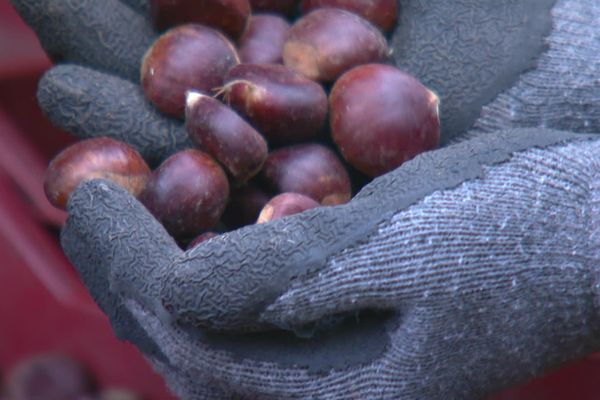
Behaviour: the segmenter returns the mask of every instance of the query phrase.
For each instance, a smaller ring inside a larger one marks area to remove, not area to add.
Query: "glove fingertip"
[[[150,241],[159,242],[163,245],[171,248],[167,253],[171,253],[173,249],[177,249],[177,253],[182,253],[174,240],[142,204],[134,198],[131,194],[114,182],[102,179],[93,179],[81,183],[70,196],[67,206],[68,216],[66,226],[76,225],[80,234],[89,236],[94,243],[112,245],[136,245],[128,250],[132,251],[138,246],[145,246]],[[115,237],[118,232],[130,232],[135,239],[125,237],[121,243]]]
[[[38,102],[50,120],[57,126],[83,138],[106,136],[128,143],[138,151],[150,165],[154,165],[175,152],[192,146],[182,121],[168,118],[159,113],[145,98],[139,86],[121,78],[77,65],[63,64],[50,69],[40,80],[38,88]]]
[[[12,4],[26,22],[36,33],[44,49],[53,60],[77,63],[119,75],[134,82],[139,81],[141,60],[144,54],[156,36],[150,21],[144,16],[117,0],[91,1],[84,2],[65,0],[12,0]],[[141,7],[141,1],[130,1],[131,4],[136,3]]]
[[[69,216],[61,234],[61,244],[68,257],[79,271],[86,285],[94,297],[103,295],[102,291],[115,292],[136,300],[150,310],[155,311],[155,301],[172,259],[180,255],[181,251],[175,241],[145,207],[126,191],[111,181],[97,179],[81,183],[72,194],[68,202],[68,210]],[[99,284],[103,289],[97,290]]]

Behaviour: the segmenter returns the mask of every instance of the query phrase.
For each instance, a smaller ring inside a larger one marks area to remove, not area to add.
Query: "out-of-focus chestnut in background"
[[[7,390],[15,385],[14,379],[16,368],[32,358],[47,354],[62,354],[75,360],[85,367],[98,389],[126,389],[146,400],[172,399],[161,377],[157,375],[135,347],[116,339],[106,317],[92,300],[60,248],[57,233],[66,215],[48,203],[43,191],[44,172],[50,159],[68,144],[75,142],[73,137],[53,127],[38,108],[36,98],[37,83],[41,75],[51,65],[33,32],[23,23],[7,0],[0,0],[0,398],[3,392],[3,383]]]
[[[8,0],[0,0],[0,398],[4,398],[2,385],[14,389],[13,377],[24,377],[24,364],[47,354],[59,354],[74,360],[82,366],[93,381],[95,389],[114,392],[115,388],[127,389],[146,400],[172,400],[161,377],[156,374],[134,346],[116,339],[105,316],[94,303],[60,249],[57,235],[66,215],[49,204],[43,192],[44,171],[50,159],[75,139],[51,126],[38,108],[35,96],[37,83],[41,75],[50,65],[35,36],[16,14]],[[571,398],[575,392],[581,400],[597,399],[600,394],[600,356],[594,355],[527,384],[495,396],[493,400],[528,400],[532,399],[559,400]],[[252,198],[242,203],[252,206],[245,209],[227,209],[225,216],[237,226],[251,223],[268,200],[268,196],[257,188],[233,191],[233,199]],[[272,7],[289,7],[289,12],[298,6],[296,0],[251,0],[252,5],[259,5],[270,11]]]

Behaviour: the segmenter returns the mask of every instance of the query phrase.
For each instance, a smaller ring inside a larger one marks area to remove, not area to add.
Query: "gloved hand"
[[[107,181],[84,183],[72,197],[61,244],[100,306],[108,314],[118,335],[139,346],[182,398],[396,398],[461,399],[477,398],[599,348],[598,307],[600,143],[596,137],[543,129],[505,130],[514,126],[539,126],[591,132],[600,131],[599,108],[592,107],[600,92],[598,51],[600,8],[593,0],[501,3],[491,1],[402,3],[402,20],[393,40],[398,62],[441,95],[444,143],[470,129],[471,139],[422,155],[369,185],[346,206],[317,209],[270,224],[249,227],[214,238],[193,250],[184,253],[138,202]],[[138,86],[112,73],[135,81],[138,60],[153,34],[145,18],[115,0],[103,2],[14,0],[15,5],[39,34],[50,55],[96,69],[70,65],[57,66],[41,81],[39,100],[52,121],[82,136],[110,135],[134,144],[148,159],[156,162],[187,143],[180,122],[164,119],[144,102]]]

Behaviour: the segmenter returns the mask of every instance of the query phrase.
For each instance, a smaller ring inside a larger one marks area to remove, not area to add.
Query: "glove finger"
[[[447,143],[470,128],[480,114],[482,107],[514,84],[522,73],[535,67],[536,61],[545,49],[544,39],[552,29],[552,19],[551,10],[557,0],[544,0],[524,2],[500,2],[492,0],[482,0],[451,2],[444,0],[414,1],[410,0],[400,0],[400,14],[397,28],[391,39],[394,60],[399,67],[415,76],[440,96],[440,116],[442,127],[441,143]]]
[[[54,67],[44,75],[39,84],[38,95],[39,104],[52,122],[58,126],[83,138],[106,136],[129,143],[151,164],[155,164],[175,152],[184,148],[192,147],[182,122],[162,116],[145,98],[139,86],[118,77],[75,65],[66,64]]]
[[[118,75],[135,82],[139,82],[141,59],[155,37],[155,33],[149,20],[118,0],[106,0],[102,1],[88,0],[11,0],[14,6],[28,25],[32,27],[40,39],[41,44],[52,60],[70,62],[84,65]]]
[[[515,85],[501,94],[492,102],[484,106],[470,134],[473,135],[521,126],[539,126],[570,131],[585,132],[600,132],[600,107],[594,106],[600,103],[600,81],[597,76],[600,69],[600,59],[597,55],[600,51],[600,2],[593,0],[560,0],[553,9],[554,28],[547,39],[548,49],[540,56],[535,69],[520,76]]]
[[[523,139],[538,147],[555,146],[546,150],[526,149],[503,157],[506,162],[480,165],[479,179],[470,179],[451,189],[435,191],[418,202],[397,213],[364,242],[331,257],[326,267],[317,273],[298,280],[261,315],[264,320],[285,327],[301,326],[329,315],[368,309],[396,309],[402,312],[416,304],[438,305],[441,297],[459,294],[469,295],[481,291],[482,287],[510,286],[517,266],[531,264],[531,254],[538,254],[540,242],[548,248],[543,251],[569,255],[580,243],[574,243],[572,238],[580,238],[581,232],[567,232],[567,226],[585,226],[585,216],[577,209],[585,206],[586,193],[586,173],[581,166],[593,158],[586,152],[590,142],[577,142],[581,147],[571,147],[559,153],[557,149],[567,148],[561,141],[548,141],[553,131],[522,130],[520,134]],[[429,154],[424,158],[432,158],[457,149],[455,156],[488,157],[508,150],[507,143],[493,142],[489,137],[479,142],[479,151],[472,140]],[[445,163],[440,165],[438,171],[455,169],[450,158],[444,156]],[[570,140],[597,140],[597,136],[572,136]],[[566,238],[556,241],[561,235],[554,230],[560,225]],[[411,168],[411,163],[392,174],[400,174],[404,168]],[[570,225],[569,218],[579,219]],[[495,140],[504,140],[500,134]]]
[[[170,267],[171,262],[182,252],[174,240],[161,225],[144,207],[126,191],[110,181],[93,180],[82,183],[72,194],[68,204],[69,217],[61,233],[61,244],[67,256],[76,268],[88,289],[96,301],[110,317],[116,331],[127,331],[122,328],[123,322],[113,311],[116,295],[120,299],[134,299],[162,318],[161,307],[156,301],[162,282],[162,277]]]

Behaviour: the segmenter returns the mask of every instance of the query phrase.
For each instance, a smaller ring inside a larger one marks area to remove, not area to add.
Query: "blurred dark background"
[[[43,174],[48,162],[55,154],[74,140],[70,135],[55,128],[46,120],[37,105],[35,96],[38,79],[51,65],[32,31],[24,25],[7,0],[0,0],[0,399],[3,385],[7,385],[17,365],[22,365],[32,358],[45,354],[62,354],[74,359],[89,373],[97,388],[117,388],[126,389],[146,400],[172,399],[162,380],[132,345],[118,341],[113,335],[107,319],[92,301],[59,247],[58,232],[66,216],[47,202],[42,188]],[[497,396],[493,400],[523,400],[600,399],[600,356],[592,356],[546,376]]]

